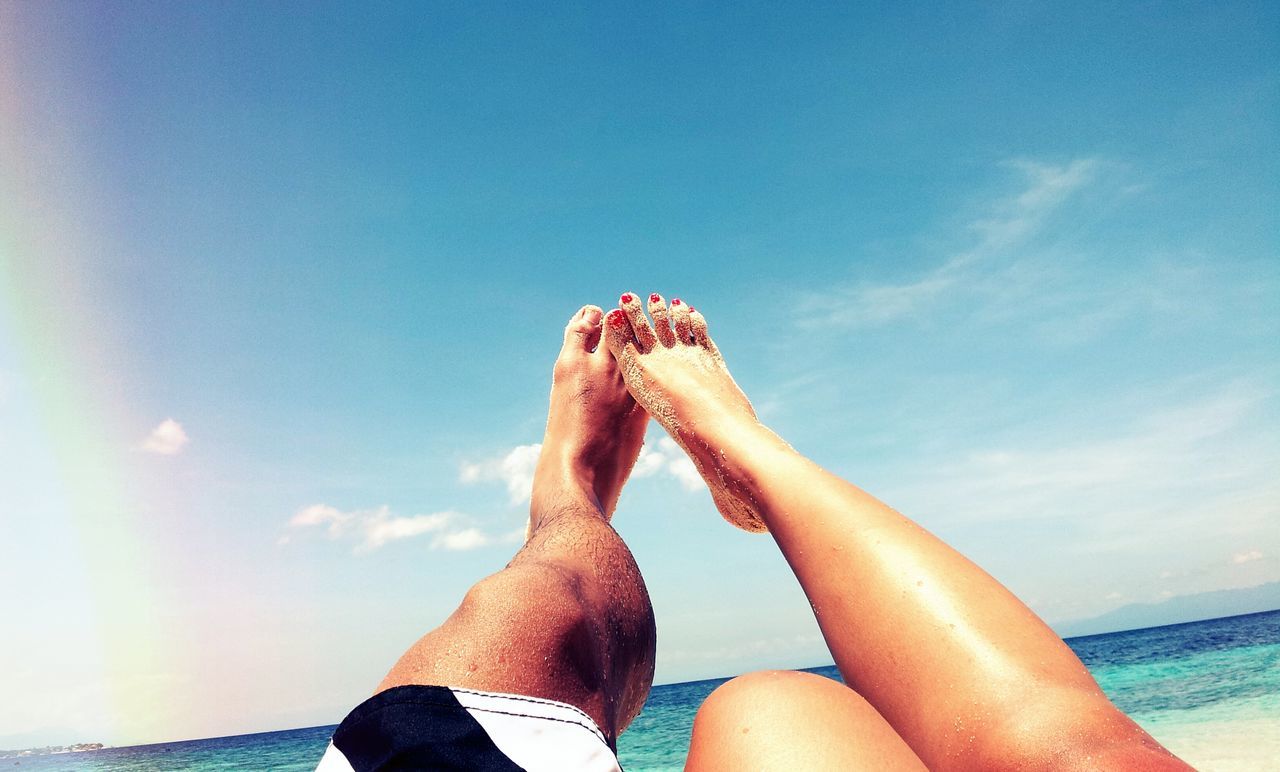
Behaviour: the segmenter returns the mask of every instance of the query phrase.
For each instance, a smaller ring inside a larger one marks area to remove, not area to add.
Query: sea
[[[1280,770],[1280,612],[1276,611],[1067,639],[1111,699],[1169,749],[1200,770]],[[130,772],[145,770],[314,770],[335,726],[318,727],[219,738],[104,749],[90,752],[0,760],[0,770],[95,770]],[[701,701],[728,678],[655,686],[641,714],[619,739],[619,759],[627,772],[682,769],[689,742],[694,715]],[[839,680],[835,666],[812,668],[808,671]]]

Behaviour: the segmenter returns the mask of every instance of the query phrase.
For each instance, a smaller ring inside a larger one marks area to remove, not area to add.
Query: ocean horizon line
[[[118,745],[107,745],[91,750],[60,752],[59,755],[94,753],[103,750],[143,749],[159,746],[215,742],[225,740],[337,728],[338,722],[230,734]],[[1280,608],[1269,609],[1141,627],[1119,629],[1103,632],[1063,637],[1063,641],[1078,641],[1101,638],[1109,636],[1180,627],[1269,614],[1280,612]],[[743,673],[735,673],[713,677],[655,683],[652,688],[691,686],[716,681],[727,681]],[[23,749],[0,750],[0,753],[9,754],[0,758],[12,758],[26,750],[35,750],[46,747],[65,747],[95,743],[97,741],[81,741],[76,743],[54,744]],[[782,670],[813,671],[835,667],[834,662],[801,667],[775,668]]]

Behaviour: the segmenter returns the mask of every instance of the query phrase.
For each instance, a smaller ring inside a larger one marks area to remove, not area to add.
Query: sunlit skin
[[[755,674],[729,683],[712,695],[698,713],[688,763],[690,769],[741,769],[747,759],[756,770],[776,759],[778,768],[907,769],[951,769],[1189,769],[1110,703],[1079,659],[1026,605],[971,561],[898,512],[799,454],[758,420],[707,331],[705,319],[682,303],[664,307],[661,296],[650,296],[651,323],[627,294],[605,320],[606,340],[633,395],[690,454],[721,497],[731,496],[729,520],[757,517],[768,529],[803,587],[847,688],[787,674]],[[842,735],[813,730],[833,722],[844,728]]]
[[[685,303],[650,295],[646,317],[638,296],[627,292],[609,315],[590,305],[571,318],[554,369],[549,419],[533,487],[528,540],[505,569],[477,583],[449,619],[415,643],[394,666],[377,690],[408,684],[437,684],[550,698],[580,707],[598,723],[611,744],[639,712],[653,682],[655,620],[638,567],[608,521],[642,444],[646,422],[651,415],[691,454],[726,519],[750,530],[768,529],[801,583],[847,686],[805,673],[767,672],[738,677],[714,692],[697,712],[688,769],[1188,769],[1108,701],[1080,661],[1023,603],[966,558],[876,499],[807,460],[760,423],[708,333],[705,318]]]

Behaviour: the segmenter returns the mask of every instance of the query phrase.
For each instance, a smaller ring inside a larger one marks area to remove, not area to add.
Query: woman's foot
[[[643,440],[648,417],[629,393],[613,357],[601,343],[603,311],[595,306],[585,306],[572,317],[565,331],[564,344],[555,364],[547,426],[535,474],[531,504],[530,535],[538,528],[543,517],[565,510],[565,496],[577,502],[583,499],[607,519],[615,509],[622,488],[638,456]]]
[[[704,317],[679,299],[673,299],[669,308],[659,294],[649,295],[648,307],[653,323],[646,317],[638,296],[626,292],[620,298],[619,309],[611,310],[604,321],[607,346],[617,361],[630,393],[691,457],[708,486],[719,511],[730,522],[747,531],[767,531],[735,455],[747,452],[750,444],[763,436],[781,442],[760,425],[747,398],[733,379],[709,334]]]

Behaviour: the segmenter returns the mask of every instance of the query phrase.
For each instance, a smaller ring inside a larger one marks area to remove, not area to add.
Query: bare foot
[[[749,401],[733,379],[709,334],[704,317],[679,299],[673,299],[669,309],[660,295],[650,294],[648,306],[653,325],[645,315],[638,297],[632,293],[622,294],[618,309],[610,311],[605,320],[607,346],[618,362],[630,393],[691,457],[709,487],[716,506],[727,521],[745,530],[756,532],[768,530],[727,448],[738,450],[750,445],[748,438],[767,431],[759,423]]]
[[[614,359],[601,343],[603,311],[595,306],[585,306],[572,317],[565,331],[564,344],[555,363],[547,427],[534,477],[529,534],[534,533],[543,517],[559,511],[564,497],[584,498],[607,519],[612,515],[622,488],[636,460],[643,441],[648,416],[629,393]]]

